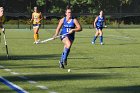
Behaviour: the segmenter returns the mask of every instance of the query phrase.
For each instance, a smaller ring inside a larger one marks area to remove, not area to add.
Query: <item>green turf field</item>
[[[95,31],[94,29],[83,29],[83,31],[76,34],[76,38],[71,50],[70,54],[68,58],[68,66],[65,67],[65,69],[60,69],[58,65],[59,60],[63,49],[63,45],[59,39],[42,44],[37,45],[33,44],[33,32],[27,29],[8,29],[6,32],[8,48],[9,48],[9,55],[11,56],[11,60],[7,60],[5,55],[6,55],[3,39],[1,40],[0,49],[0,75],[11,82],[22,88],[30,93],[139,93],[140,89],[140,37],[140,29],[103,29],[104,33],[104,45],[99,45],[99,37],[96,41],[96,45],[91,45],[91,41],[94,35]],[[40,39],[42,40],[50,37],[54,34],[54,30],[52,29],[45,30],[41,28],[40,33]],[[13,90],[6,85],[0,82],[0,93],[17,93]],[[71,69],[71,72],[68,72],[68,69]]]

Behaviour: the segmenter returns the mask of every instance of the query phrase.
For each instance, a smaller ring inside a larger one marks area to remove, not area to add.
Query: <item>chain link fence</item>
[[[81,4],[73,5],[72,8],[74,13],[73,15],[80,20],[80,23],[86,28],[90,27],[95,18],[98,14],[100,10],[103,10],[105,13],[107,24],[110,28],[139,28],[140,22],[140,0],[129,0],[132,2],[125,3],[115,2],[118,0],[95,0],[94,4],[88,4],[90,3],[84,4],[85,3]],[[31,29],[32,25],[28,22],[31,18],[31,11],[33,7],[35,4],[35,0],[17,0],[20,2],[16,4],[15,5],[13,0],[2,0],[3,2],[4,7],[5,11],[5,27],[9,29],[11,28],[14,29],[22,29],[24,28]],[[56,28],[56,26],[58,22],[59,19],[64,16],[64,11],[52,13],[50,9],[51,5],[57,5],[59,1],[62,2],[61,0],[57,0],[57,2],[56,3],[52,1],[52,2],[53,3],[47,2],[52,0],[46,0],[46,5],[42,6],[39,7],[41,11],[43,14],[43,19],[41,28]],[[63,6],[62,3],[59,10],[65,9],[62,7],[65,7],[67,3],[63,3],[65,4]],[[64,1],[67,2],[67,1],[68,0]],[[68,2],[71,3],[73,2]]]

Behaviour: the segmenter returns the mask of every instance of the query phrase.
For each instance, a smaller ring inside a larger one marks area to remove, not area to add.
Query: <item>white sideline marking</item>
[[[26,91],[20,87],[16,85],[11,82],[0,76],[0,82],[4,83],[6,85],[12,89],[19,93],[30,93]]]
[[[11,74],[16,75],[20,74],[16,72],[11,72]]]
[[[5,71],[9,71],[10,73],[11,69],[4,69]]]
[[[38,83],[35,81],[29,80],[28,82],[32,84]]]
[[[49,88],[45,86],[37,85],[39,86],[35,86],[41,89],[47,90]]]
[[[4,83],[6,85],[12,89],[16,91],[18,92],[16,93],[30,93],[28,92],[16,85],[11,82],[10,82],[2,77],[0,77],[0,82]],[[11,72],[12,70],[11,69],[7,69],[3,66],[0,65],[0,69],[4,69],[4,70],[9,72],[14,75],[19,75],[20,73],[15,72]],[[36,84],[38,82],[30,80],[29,80],[30,79],[24,76],[16,76],[18,77],[25,80],[28,80],[28,82],[32,84]],[[48,90],[48,87],[39,85],[37,86],[35,87],[37,87],[44,90]],[[48,93],[56,93],[58,92],[51,91]],[[26,74],[30,74],[32,73],[27,73]],[[25,73],[23,73],[21,74],[25,74]]]

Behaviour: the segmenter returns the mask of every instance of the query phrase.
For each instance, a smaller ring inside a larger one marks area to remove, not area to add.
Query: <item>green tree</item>
[[[45,4],[46,0],[36,0],[36,4],[39,6],[44,6],[46,3]]]

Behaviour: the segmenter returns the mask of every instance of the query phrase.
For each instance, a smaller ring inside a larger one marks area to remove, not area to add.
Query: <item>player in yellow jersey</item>
[[[39,32],[38,34],[39,30],[39,29],[41,25],[41,21],[43,18],[42,17],[42,13],[38,11],[38,8],[36,7],[34,7],[34,12],[32,13],[32,17],[31,22],[33,22],[33,26],[34,36],[34,43],[37,44],[38,44],[39,40]]]
[[[4,33],[5,30],[3,26],[3,20],[4,22],[3,17],[4,19],[3,12],[4,11],[3,7],[0,7],[0,43],[1,41],[1,31],[3,31]]]

